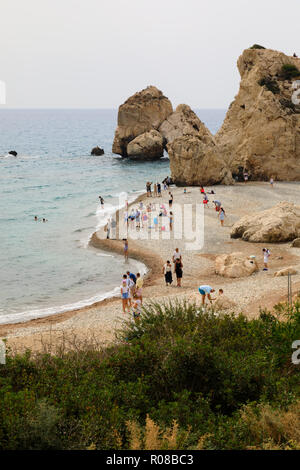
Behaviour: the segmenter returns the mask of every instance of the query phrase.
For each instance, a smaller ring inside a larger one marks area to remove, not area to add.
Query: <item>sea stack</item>
[[[173,112],[172,104],[168,98],[164,96],[162,92],[152,85],[145,89],[136,93],[125,101],[119,108],[118,115],[118,126],[116,130],[112,149],[113,153],[119,154],[125,157],[132,155],[132,147],[129,155],[127,148],[129,143],[139,136],[150,131],[157,131],[162,122]],[[152,136],[146,135],[138,141],[134,147],[134,158],[138,157],[137,152],[139,146],[139,156],[151,159],[153,154],[155,159],[159,155],[163,156],[161,152],[153,151],[153,146],[148,144]],[[147,143],[143,148],[143,142]]]

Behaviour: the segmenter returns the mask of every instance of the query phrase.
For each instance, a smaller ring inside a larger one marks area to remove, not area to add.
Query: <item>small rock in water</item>
[[[18,154],[15,150],[12,150],[7,153],[16,157]]]
[[[94,147],[91,151],[91,155],[94,155],[99,156],[104,154],[104,150],[98,146]]]

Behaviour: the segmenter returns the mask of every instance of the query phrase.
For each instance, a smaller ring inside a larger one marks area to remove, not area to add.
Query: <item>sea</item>
[[[112,153],[112,144],[117,121],[117,110],[99,109],[0,109],[0,324],[21,322],[86,306],[114,295],[119,291],[121,276],[127,267],[122,256],[106,252],[90,247],[88,242],[91,236],[119,206],[120,193],[128,193],[128,199],[132,201],[145,191],[145,181],[160,181],[170,174],[169,161],[167,154],[159,161],[147,162],[130,161]],[[213,134],[219,129],[227,111],[219,109],[210,110],[194,110]],[[128,269],[145,273],[147,268],[138,261],[130,260]],[[90,151],[96,144],[104,149],[105,154],[101,156],[91,156]],[[7,155],[10,150],[18,151],[18,157]],[[100,206],[99,195],[105,200],[104,210]],[[44,217],[48,222],[41,222]]]

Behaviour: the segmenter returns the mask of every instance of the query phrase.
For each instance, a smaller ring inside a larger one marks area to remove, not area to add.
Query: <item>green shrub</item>
[[[256,44],[254,44],[254,45],[249,48],[252,49],[266,49],[266,48],[260,45]]]
[[[59,355],[40,354],[34,357],[28,353],[21,356],[8,355],[7,364],[0,367],[0,449],[131,449],[133,438],[132,429],[145,429],[145,422],[154,431],[165,433],[172,428],[183,448],[242,449],[250,446],[254,418],[250,421],[245,420],[242,411],[249,403],[257,414],[266,405],[274,410],[290,408],[300,397],[300,368],[291,363],[291,343],[300,337],[300,305],[297,301],[290,312],[284,304],[273,313],[263,311],[257,319],[248,320],[244,315],[215,315],[213,311],[204,312],[193,304],[175,302],[166,305],[152,304],[145,307],[139,324],[129,321],[119,333],[119,344],[104,350],[81,349]],[[260,438],[254,435],[253,442],[256,447],[265,445],[267,435]],[[162,446],[176,445],[171,439],[162,441]]]
[[[270,77],[263,77],[263,78],[259,80],[258,84],[261,86],[264,86],[270,91],[274,94],[276,94],[280,93],[280,89],[276,81]]]
[[[282,78],[286,80],[290,80],[292,79],[300,76],[300,72],[296,66],[291,64],[284,64],[281,69],[281,73],[280,74]]]

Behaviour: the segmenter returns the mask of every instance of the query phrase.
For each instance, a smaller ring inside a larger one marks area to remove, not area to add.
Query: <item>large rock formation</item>
[[[172,178],[175,184],[180,185],[203,185],[223,183],[224,184],[230,184],[232,181],[232,176],[217,147],[212,136],[201,122],[201,129],[196,135],[187,135],[177,138],[167,145],[167,149],[170,159],[170,166]]]
[[[255,259],[251,259],[240,252],[233,252],[235,253],[221,255],[217,256],[215,263],[215,269],[216,273],[224,277],[231,278],[237,278],[249,276],[258,270],[258,265]]]
[[[241,78],[239,91],[229,108],[222,126],[217,134],[213,136],[190,108],[186,105],[179,105],[174,113],[170,101],[157,88],[152,86],[133,95],[119,108],[118,123],[113,145],[113,152],[128,157],[128,144],[139,136],[153,130],[157,131],[163,136],[163,143],[169,153],[172,177],[176,184],[187,185],[229,184],[233,182],[232,175],[242,174],[245,169],[252,180],[266,180],[272,176],[277,180],[300,180],[300,105],[292,100],[294,80],[300,79],[300,59],[288,56],[280,52],[256,47],[244,50],[237,63]],[[148,137],[143,136],[129,148],[141,155],[157,158],[158,154],[149,143]],[[143,142],[148,145],[143,149]]]
[[[192,110],[188,105],[181,104],[176,109],[160,126],[159,131],[163,136],[170,159],[170,165],[172,178],[175,184],[180,185],[199,185],[214,184],[221,183],[228,184],[232,182],[232,178],[231,173],[221,156],[211,133]]]
[[[140,135],[131,141],[127,146],[127,154],[129,158],[142,160],[153,159],[159,158],[163,156],[164,147],[163,144],[163,139],[161,135],[158,131],[152,130]]]
[[[241,76],[241,80],[239,92],[230,106],[223,124],[216,136],[216,142],[219,147],[223,157],[228,164],[233,173],[238,173],[239,167],[246,169],[253,180],[263,180],[268,179],[272,176],[278,180],[300,180],[300,120],[299,107],[295,106],[291,100],[293,91],[292,84],[294,79],[291,75],[297,76],[297,71],[289,72],[287,65],[297,67],[300,71],[300,59],[287,56],[281,52],[265,49],[254,49],[245,50],[238,60],[238,68]]]
[[[160,125],[159,130],[164,139],[166,143],[171,143],[177,138],[181,137],[185,135],[197,135],[199,131],[205,127],[198,117],[191,109],[188,105],[180,104],[172,114]],[[209,131],[205,128],[206,132],[209,133]]]
[[[112,151],[123,156],[127,156],[127,145],[138,136],[150,130],[157,130],[163,121],[173,112],[172,105],[168,98],[164,96],[162,92],[153,86],[151,86],[135,94],[128,99],[119,107],[118,116],[118,126],[116,130],[113,144]]]
[[[252,242],[284,242],[292,240],[300,236],[300,206],[287,202],[282,202],[269,209],[265,210],[253,215],[243,217],[242,219],[233,225],[231,232],[231,238],[241,238],[244,240]]]

